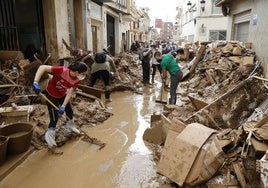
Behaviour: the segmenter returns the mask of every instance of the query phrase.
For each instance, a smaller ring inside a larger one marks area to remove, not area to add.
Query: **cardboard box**
[[[169,130],[163,151],[157,168],[157,172],[167,177],[176,183],[181,186],[183,185],[193,165],[200,150],[203,145],[212,134],[216,132],[216,130],[207,127],[201,124],[196,123],[189,124],[179,135],[176,131]]]
[[[180,133],[186,126],[184,123],[177,119],[176,121],[175,119],[171,121],[164,115],[162,114],[158,115],[151,115],[151,127],[146,129],[144,132],[143,136],[143,140],[155,144],[164,144],[166,140],[167,136],[169,130],[172,130],[178,133]]]
[[[188,124],[186,124],[182,121],[179,119],[175,117],[173,117],[172,121],[171,119],[171,124],[169,128],[169,129],[174,131],[178,133],[180,133],[184,130],[187,125]]]
[[[209,139],[202,147],[196,158],[192,167],[185,181],[185,185],[195,186],[200,184],[208,180],[212,177],[214,176],[214,175],[224,162],[224,153],[221,146],[220,142],[217,137],[214,133]]]
[[[155,144],[164,144],[164,142],[165,142],[168,130],[171,124],[171,121],[162,114],[158,115],[154,115],[156,114],[152,115],[151,116],[151,127],[146,129],[144,132],[143,136],[143,140]]]

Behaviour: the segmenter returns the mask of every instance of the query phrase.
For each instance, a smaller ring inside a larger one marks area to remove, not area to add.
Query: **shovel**
[[[81,130],[81,131],[84,135],[84,138],[82,140],[86,141],[90,143],[95,144],[99,146],[100,146],[99,150],[103,148],[104,146],[105,148],[106,143],[103,142],[93,137],[90,137],[85,131]],[[57,110],[59,110],[59,108],[51,101],[42,93],[40,91],[39,95],[50,104]],[[70,120],[65,114],[64,114],[67,119]]]
[[[155,101],[156,103],[167,104],[167,101],[165,101],[161,98],[163,98],[163,95],[165,84],[164,80],[162,78],[162,82],[160,96],[160,100],[157,100]]]

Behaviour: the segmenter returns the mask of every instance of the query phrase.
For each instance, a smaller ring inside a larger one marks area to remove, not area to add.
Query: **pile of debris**
[[[200,187],[205,186],[210,188],[219,187],[260,187],[267,184],[267,156],[265,154],[268,149],[267,139],[268,105],[267,88],[262,73],[262,69],[259,62],[255,60],[255,53],[238,42],[233,41],[227,42],[220,41],[215,43],[203,43],[200,48],[198,53],[192,61],[184,67],[184,78],[180,85],[178,96],[179,101],[178,105],[166,105],[161,115],[152,115],[152,126],[145,131],[143,139],[153,144],[164,145],[156,154],[156,158],[158,165],[158,173],[162,174],[180,186],[191,187]],[[153,139],[152,134],[157,135]]]
[[[1,66],[0,75],[1,79],[0,86],[0,120],[1,126],[20,121],[31,121],[35,126],[32,140],[32,144],[35,148],[40,149],[46,146],[46,142],[44,140],[44,134],[49,122],[49,117],[45,103],[42,97],[36,95],[32,89],[32,84],[34,79],[35,73],[40,65],[46,64],[49,57],[43,63],[37,57],[35,61],[31,62],[23,57],[23,54],[19,51],[1,51]],[[90,79],[90,74],[88,74],[87,79],[83,80],[76,91],[72,104],[75,112],[74,117],[76,125],[81,128],[83,126],[95,126],[103,122],[113,115],[111,111],[101,99],[103,91],[104,85],[102,81],[100,81],[92,88],[87,86]],[[135,61],[136,57],[131,54],[126,54],[122,56],[113,57],[119,74],[118,77],[112,76],[111,83],[111,91],[122,91],[127,90],[135,92],[140,92],[142,76],[139,62]],[[59,125],[56,130],[57,134],[56,143],[60,146],[73,137],[81,136],[70,133],[66,130],[64,125],[66,120],[63,118],[59,118]],[[74,56],[63,58],[69,61],[83,60],[90,66],[92,65],[93,59],[91,55],[87,53],[85,55],[85,59],[77,58],[77,50],[70,48],[69,49],[75,51],[70,54]],[[40,81],[41,90],[44,90],[50,78],[50,74],[44,74]],[[60,61],[58,61],[50,64],[56,65],[60,65]]]

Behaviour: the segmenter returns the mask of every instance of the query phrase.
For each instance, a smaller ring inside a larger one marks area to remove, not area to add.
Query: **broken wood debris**
[[[220,167],[217,167],[215,172],[204,182],[200,181],[195,186],[211,183],[215,175],[225,181],[224,185],[214,180],[212,187],[230,186],[253,187],[260,187],[262,182],[255,178],[261,176],[254,169],[254,161],[265,155],[268,146],[265,134],[268,131],[267,120],[268,122],[266,106],[267,94],[266,78],[263,78],[260,62],[256,60],[254,51],[246,47],[241,43],[237,41],[221,41],[206,44],[206,50],[200,48],[197,55],[201,57],[198,62],[194,61],[184,65],[183,69],[186,73],[183,80],[179,85],[178,97],[181,103],[175,107],[168,105],[164,107],[163,113],[167,118],[171,120],[175,118],[180,120],[185,124],[185,128],[182,127],[181,133],[190,125],[194,123],[198,123],[204,126],[217,130],[217,137],[219,141],[219,145],[223,152],[224,161]],[[181,134],[173,131],[174,124],[173,120],[168,130],[166,141],[158,165],[159,173],[164,175],[176,183],[181,186],[190,185],[182,177],[182,173],[177,171],[186,167],[189,163],[185,159],[190,156],[185,150],[179,150],[178,148],[185,146],[185,142],[191,142],[193,138],[190,136],[182,141],[184,142],[175,141]],[[244,124],[252,124],[252,134],[250,137],[250,131],[245,131]],[[183,165],[179,166],[173,165],[175,160],[181,160]],[[198,173],[197,167],[192,166],[192,170]],[[211,145],[208,139],[203,145]],[[253,134],[264,133],[259,136]],[[216,156],[217,160],[220,160],[220,156]],[[191,77],[189,71],[192,67]],[[187,148],[192,151],[192,146]],[[196,166],[201,167],[201,162]],[[199,107],[199,101],[203,102]],[[247,152],[243,154],[245,147]],[[254,177],[257,181],[251,181]],[[203,149],[198,150],[201,154]],[[260,131],[258,127],[264,128]],[[163,165],[164,159],[166,163]]]

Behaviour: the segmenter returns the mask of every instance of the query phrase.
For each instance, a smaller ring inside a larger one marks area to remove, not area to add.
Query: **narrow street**
[[[33,153],[28,158],[0,183],[0,187],[5,188],[55,188],[67,187],[70,188],[86,188],[90,187],[97,188],[108,188],[117,187],[122,188],[155,187],[159,187],[156,176],[156,165],[153,160],[151,152],[142,139],[143,133],[150,125],[150,117],[155,112],[159,113],[164,106],[155,102],[159,94],[160,82],[154,88],[144,87],[144,95],[134,94],[131,92],[120,92],[112,93],[112,102],[108,104],[111,110],[114,115],[103,123],[92,128],[83,125],[83,130],[92,136],[106,143],[106,146],[99,151],[97,145],[92,145],[79,139],[70,141],[60,148],[65,154],[57,156],[51,154],[45,149]]]

